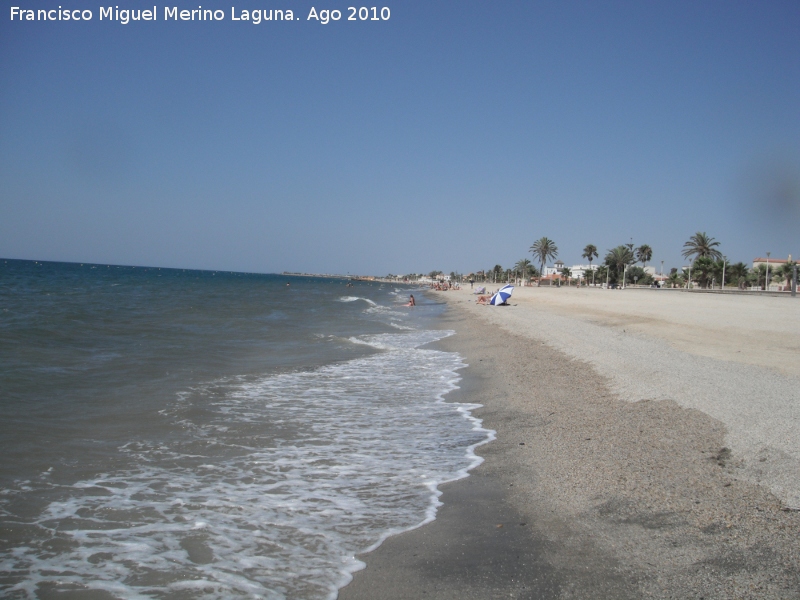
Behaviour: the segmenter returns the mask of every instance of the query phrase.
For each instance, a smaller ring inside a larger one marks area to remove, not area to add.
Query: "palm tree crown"
[[[647,244],[643,244],[636,249],[636,259],[643,264],[644,267],[646,267],[646,263],[650,261],[652,257],[653,252],[651,247]]]
[[[611,268],[616,269],[618,273],[623,273],[626,266],[633,264],[634,258],[632,250],[626,245],[620,245],[608,251],[605,257],[605,263]]]
[[[589,262],[591,266],[592,259],[598,257],[597,247],[592,244],[588,244],[583,251],[582,257],[586,258]]]
[[[681,255],[685,258],[691,258],[693,255],[695,258],[707,257],[717,261],[722,258],[722,253],[715,248],[721,244],[713,238],[709,236],[704,232],[696,232],[684,245],[684,250]]]
[[[543,237],[538,240],[530,247],[530,251],[538,258],[541,265],[541,271],[543,271],[545,263],[548,259],[553,259],[557,257],[558,253],[557,247],[553,241],[546,237]],[[537,285],[541,285],[541,278],[540,278]]]
[[[523,279],[528,272],[531,262],[528,258],[523,258],[516,263],[514,268],[516,272],[521,273],[519,274]]]

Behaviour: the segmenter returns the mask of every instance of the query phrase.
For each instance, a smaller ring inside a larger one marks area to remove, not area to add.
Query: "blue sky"
[[[271,272],[294,271],[376,274],[480,269],[515,263],[542,235],[554,239],[566,264],[577,263],[586,243],[605,250],[621,243],[650,244],[655,262],[680,267],[682,245],[695,231],[707,231],[732,261],[800,253],[800,2],[492,2],[388,1],[389,21],[346,22],[348,4],[293,1],[166,4],[179,7],[224,9],[224,22],[165,22],[161,3],[157,21],[122,24],[98,20],[99,3],[83,0],[71,4],[33,0],[22,8],[70,7],[93,10],[90,22],[11,22],[7,6],[0,23],[0,257]],[[230,20],[231,8],[291,8],[300,21],[255,24]],[[343,20],[325,25],[306,20],[310,6],[343,10]],[[119,8],[146,8],[152,2],[122,2]]]

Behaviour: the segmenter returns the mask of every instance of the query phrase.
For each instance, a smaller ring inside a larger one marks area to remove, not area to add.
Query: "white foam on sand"
[[[16,548],[11,556],[0,557],[0,571],[25,576],[7,592],[35,598],[38,586],[46,583],[105,591],[127,598],[189,594],[194,598],[227,598],[240,595],[271,599],[298,598],[333,598],[363,564],[354,555],[374,548],[388,536],[434,520],[439,501],[438,485],[464,476],[482,461],[473,448],[494,438],[470,412],[478,405],[445,402],[445,395],[456,388],[463,362],[458,354],[421,347],[452,332],[416,331],[404,333],[358,336],[352,340],[381,350],[370,356],[306,371],[215,383],[181,395],[169,412],[186,435],[157,442],[134,440],[119,449],[130,467],[66,486],[35,520],[35,526],[52,533],[49,539]],[[190,398],[204,397],[202,418]]]

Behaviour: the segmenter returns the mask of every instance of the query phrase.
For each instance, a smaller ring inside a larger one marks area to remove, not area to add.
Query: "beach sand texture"
[[[766,486],[788,507],[800,509],[800,303],[796,299],[764,296],[721,295],[645,289],[605,290],[594,288],[552,288],[518,287],[513,295],[513,306],[477,314],[505,330],[540,339],[569,356],[587,362],[610,380],[612,389],[624,401],[673,400],[683,407],[696,409],[722,422],[727,427],[726,444],[737,458],[744,477]],[[474,311],[485,308],[465,303]]]
[[[784,598],[800,598],[800,513],[792,509],[800,503],[800,417],[798,389],[800,302],[789,298],[731,296],[648,290],[552,289],[516,288],[510,307],[477,306],[468,291],[435,293],[450,304],[446,325],[458,333],[438,345],[464,354],[469,365],[459,399],[485,404],[476,414],[497,433],[497,440],[477,450],[486,460],[468,479],[443,486],[442,506],[434,523],[387,540],[379,550],[361,557],[368,565],[340,595],[341,599],[380,598]]]

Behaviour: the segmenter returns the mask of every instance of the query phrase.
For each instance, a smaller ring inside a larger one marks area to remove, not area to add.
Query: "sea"
[[[494,437],[471,413],[478,406],[448,399],[466,365],[460,355],[430,345],[454,333],[441,327],[443,307],[412,288],[396,284],[329,278],[0,259],[0,598],[205,598],[332,599],[363,565],[358,555],[375,548],[387,537],[434,520],[442,483],[462,478],[481,461],[473,449]],[[418,306],[404,307],[413,292]]]

